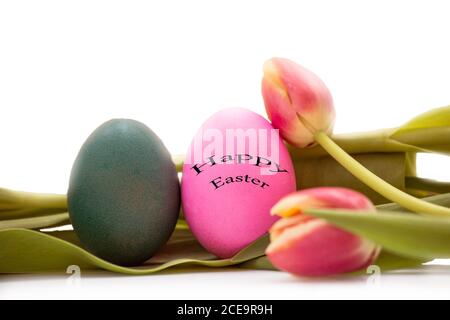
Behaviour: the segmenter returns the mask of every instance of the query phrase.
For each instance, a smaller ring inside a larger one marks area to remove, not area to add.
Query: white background
[[[195,131],[212,113],[226,107],[242,106],[264,114],[260,85],[263,61],[273,56],[288,57],[302,64],[320,76],[332,91],[337,111],[336,133],[349,132],[396,126],[431,108],[450,104],[450,7],[447,1],[210,1],[0,1],[0,183],[2,187],[32,191],[65,193],[72,164],[80,146],[92,130],[110,118],[125,117],[142,121],[158,134],[172,153],[184,153]],[[385,275],[377,288],[366,286],[366,278],[342,281],[325,280],[301,281],[283,273],[254,271],[194,272],[182,275],[163,275],[133,278],[108,274],[85,276],[77,290],[67,284],[65,275],[44,276],[0,276],[0,297],[41,297],[221,298],[412,297],[450,297],[450,271],[438,266],[419,272]],[[419,175],[442,180],[450,180],[449,162],[445,157],[421,156],[419,160]]]

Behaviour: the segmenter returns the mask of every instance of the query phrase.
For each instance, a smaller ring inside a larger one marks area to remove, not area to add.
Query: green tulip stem
[[[316,142],[320,144],[332,157],[358,179],[386,198],[397,203],[403,207],[419,214],[431,216],[450,217],[450,209],[445,207],[426,202],[410,195],[394,187],[367,169],[348,154],[340,147],[323,131],[317,131],[314,135]]]

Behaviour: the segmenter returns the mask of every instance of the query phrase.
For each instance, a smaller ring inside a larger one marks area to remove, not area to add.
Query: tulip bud
[[[264,63],[264,75],[262,83],[262,92],[266,109],[268,116],[275,128],[279,129],[282,136],[286,141],[295,146],[301,148],[315,144],[314,131],[322,131],[328,134],[332,134],[335,116],[335,112],[331,95],[328,89],[322,81],[313,73],[290,60],[281,58],[273,58]]]
[[[283,217],[272,226],[270,230],[271,243],[266,250],[266,254],[273,265],[280,269],[299,276],[324,276],[354,271],[368,266],[375,261],[380,251],[380,247],[373,242],[343,230],[321,219],[303,214],[304,210],[315,208],[353,209],[376,212],[373,204],[362,194],[349,189],[332,187],[322,187],[302,190],[289,195],[280,200],[272,209],[271,213]]]
[[[418,199],[396,188],[374,174],[359,163],[348,154],[330,138],[334,124],[335,114],[331,94],[323,82],[313,73],[290,60],[279,58],[273,58],[264,63],[264,75],[262,83],[262,92],[267,113],[274,127],[280,131],[282,137],[291,144],[300,148],[311,146],[318,143],[340,164],[361,181],[386,198],[401,205],[405,208],[423,215],[450,217],[450,209]]]

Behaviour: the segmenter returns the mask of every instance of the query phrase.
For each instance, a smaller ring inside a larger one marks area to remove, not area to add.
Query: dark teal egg
[[[180,200],[179,182],[175,166],[168,151],[156,134],[143,124],[137,121],[126,119],[113,119],[98,127],[88,138],[80,150],[72,169],[68,193],[68,205],[70,217],[75,231],[83,245],[91,252],[97,256],[113,263],[126,266],[138,265],[150,258],[166,243],[173,231],[179,214]]]

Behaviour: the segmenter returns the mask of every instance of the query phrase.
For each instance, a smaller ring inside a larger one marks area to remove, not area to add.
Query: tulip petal
[[[369,265],[376,259],[380,251],[380,247],[373,242],[335,226],[323,220],[303,213],[311,209],[325,208],[363,210],[363,212],[375,212],[375,207],[363,194],[349,189],[330,187],[321,187],[299,191],[282,198],[272,209],[271,213],[279,215],[283,218],[275,223],[270,230],[271,243],[265,251],[269,259],[277,268],[297,275],[310,276],[322,276],[354,271]]]
[[[314,132],[318,130],[331,134],[334,122],[335,112],[333,105],[332,97],[327,87],[314,73],[287,59],[279,58],[273,58],[265,62],[263,69],[264,75],[262,83],[262,92],[267,113],[274,126],[280,130],[283,137],[290,143],[298,147],[305,147],[315,144],[314,137]]]

